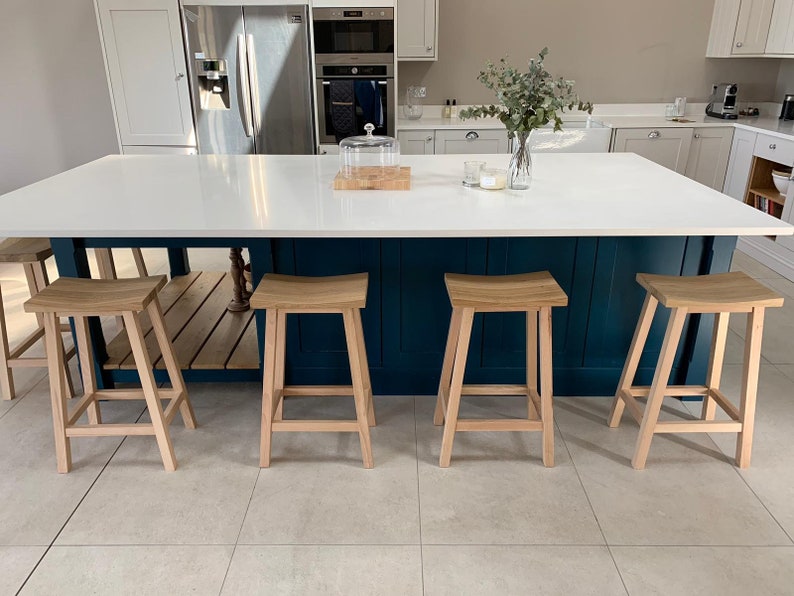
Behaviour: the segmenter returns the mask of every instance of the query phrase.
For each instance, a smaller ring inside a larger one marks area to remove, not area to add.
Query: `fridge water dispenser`
[[[209,110],[230,110],[228,76],[226,60],[208,59],[196,60],[196,70],[198,78],[199,95],[202,109]]]

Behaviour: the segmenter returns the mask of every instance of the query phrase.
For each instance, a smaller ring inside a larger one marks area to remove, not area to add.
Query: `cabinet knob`
[[[425,140],[426,143],[429,143],[433,141],[433,137],[431,136],[427,136]]]
[[[695,139],[697,139],[701,138],[701,134],[699,133],[695,133],[694,136]]]
[[[743,43],[741,42],[737,42],[736,45],[737,48],[741,48],[743,45]]]
[[[478,133],[474,131],[469,131],[464,137],[468,140],[475,140],[479,138],[479,134]]]
[[[776,149],[776,143],[775,145],[774,143],[769,145],[769,149],[774,150]]]
[[[178,74],[177,72],[176,80],[178,81],[184,78],[185,74],[181,72],[179,72]]]
[[[661,132],[657,130],[653,130],[648,133],[648,138],[653,139],[661,137]]]
[[[432,52],[433,50],[433,46],[429,45],[426,48],[426,49],[428,52]]]

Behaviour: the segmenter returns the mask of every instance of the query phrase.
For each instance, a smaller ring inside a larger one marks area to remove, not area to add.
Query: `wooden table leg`
[[[242,248],[230,248],[229,258],[231,262],[230,272],[233,282],[233,298],[226,309],[232,312],[240,312],[249,310],[248,296],[244,296],[245,282],[243,275],[243,260],[241,254]]]

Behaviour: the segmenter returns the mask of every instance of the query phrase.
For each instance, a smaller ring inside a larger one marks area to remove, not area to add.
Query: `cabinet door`
[[[399,60],[437,60],[437,46],[436,42],[437,32],[438,0],[397,0],[397,56]]]
[[[408,155],[432,155],[434,152],[434,132],[430,130],[406,130],[397,132],[397,138],[400,144],[400,148],[401,154]]]
[[[785,202],[781,217],[782,220],[790,224],[794,225],[794,190],[791,188],[794,182],[789,182],[790,188],[786,196]],[[794,236],[776,236],[776,243],[794,252]]]
[[[613,151],[618,152],[633,152],[684,175],[692,138],[692,128],[662,128],[660,129],[617,129]]]
[[[732,54],[762,54],[765,50],[771,22],[774,0],[742,0],[739,12]]]
[[[736,128],[733,138],[724,186],[722,192],[731,197],[743,202],[744,200],[753,159],[753,151],[756,141],[756,133]]]
[[[178,6],[174,0],[97,0],[98,11],[114,106],[122,145],[195,145],[192,116]]]
[[[685,172],[686,176],[718,191],[722,191],[729,159],[733,134],[733,127],[716,127],[712,128],[698,128],[694,130]]]
[[[765,52],[768,54],[787,54],[794,53],[794,0],[775,0]]]
[[[707,49],[706,53],[706,57],[730,57],[733,47],[741,0],[715,0]]]
[[[436,130],[435,137],[435,154],[489,154],[508,153],[509,145],[506,130],[502,129],[492,130],[473,130],[462,129],[458,130]]]

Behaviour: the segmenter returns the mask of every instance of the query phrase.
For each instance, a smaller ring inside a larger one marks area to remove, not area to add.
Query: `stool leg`
[[[132,248],[132,253],[138,274],[141,277],[148,277],[148,271],[140,248]]]
[[[274,412],[274,398],[276,373],[275,369],[276,355],[276,349],[278,338],[277,327],[277,321],[279,314],[276,309],[266,309],[266,326],[264,342],[264,369],[260,452],[260,468],[270,467],[272,435],[272,427]]]
[[[449,467],[456,429],[465,369],[474,316],[474,308],[463,308],[460,314],[460,330],[456,345],[453,364],[451,383],[449,387],[449,401],[446,411],[439,466],[443,468]]]
[[[143,392],[152,423],[153,429],[166,471],[174,471],[176,467],[175,457],[168,427],[165,423],[162,405],[153,375],[151,361],[143,339],[143,334],[138,314],[131,311],[123,312],[123,318],[127,331],[134,358],[141,382]]]
[[[66,423],[68,415],[62,370],[65,365],[62,347],[62,341],[59,322],[55,313],[46,313],[44,317],[45,333],[45,341],[47,356],[53,417],[54,438],[57,470],[60,473],[68,473],[72,467],[70,441],[66,434]]]
[[[111,249],[107,248],[95,248],[94,252],[97,263],[98,273],[99,279],[117,279],[117,274]],[[116,320],[116,326],[119,333],[123,328],[123,318],[117,315]]]
[[[617,390],[608,419],[608,426],[614,428],[618,427],[625,407],[621,392],[630,390],[634,380],[642,352],[648,336],[658,302],[649,292],[645,299],[641,312],[618,385]]]
[[[456,349],[459,339],[462,316],[462,310],[457,308],[453,308],[443,362],[438,394],[434,415],[434,424],[438,426],[444,423],[445,415],[447,408],[447,404],[449,397],[449,392]]]
[[[527,335],[526,342],[526,374],[528,409],[528,420],[539,420],[540,414],[537,410],[531,397],[531,391],[538,391],[538,318],[540,315],[540,311],[526,311],[526,318]]]
[[[286,338],[286,313],[280,310],[277,320],[276,338],[277,336],[275,359],[275,369],[274,402],[276,399],[276,410],[274,416],[274,421],[279,421],[283,420],[284,397],[283,392],[285,377],[285,360]]]
[[[354,309],[343,309],[343,316],[345,333],[349,358],[359,433],[364,468],[369,469],[374,466],[372,455],[368,419],[369,403],[364,383],[363,363],[361,359],[361,352],[360,339],[358,335],[354,314]]]
[[[88,321],[86,317],[74,317],[75,333],[77,340],[77,347],[80,361],[82,364],[81,368],[83,389],[85,395],[95,394],[97,386],[95,371],[92,365],[93,359],[92,347],[88,325]],[[88,418],[90,424],[101,424],[101,414],[98,401],[94,398],[87,409]]]
[[[361,363],[363,384],[367,400],[367,413],[368,425],[372,427],[376,426],[372,386],[370,376],[362,323],[360,309],[353,310],[353,316],[359,351],[359,358]]]
[[[552,349],[551,307],[542,307],[540,311],[540,350],[541,372],[541,417],[543,429],[543,462],[545,467],[554,467],[554,434],[553,411],[553,382]]]
[[[750,466],[752,444],[754,428],[754,421],[761,352],[762,337],[765,309],[756,307],[748,314],[745,340],[744,361],[741,392],[740,413],[742,424],[742,431],[737,435],[736,463],[739,468],[746,468]]]
[[[25,274],[29,291],[31,297],[35,295],[46,285],[41,279],[37,279],[37,272],[34,263],[23,263],[23,267]],[[35,313],[38,323],[39,328],[43,328],[43,313]],[[43,264],[39,262],[39,269],[43,268]]]
[[[2,391],[2,398],[6,400],[12,400],[15,396],[15,390],[12,371],[9,365],[10,354],[2,294],[2,290],[0,288],[0,341],[3,345],[0,345],[0,391]]]
[[[710,389],[719,389],[721,379],[730,313],[725,312],[721,313],[716,313],[715,317],[709,363],[707,371],[706,386]],[[703,399],[701,415],[701,420],[713,420],[716,412],[716,401],[707,393]]]
[[[687,312],[687,308],[674,308],[671,312],[669,321],[643,416],[632,462],[632,466],[638,470],[644,469],[650,446],[666,390],[676,351],[679,342]]]
[[[195,429],[197,425],[194,412],[189,397],[182,373],[180,365],[177,361],[173,346],[169,339],[162,310],[158,299],[155,297],[146,308],[167,370],[172,388],[176,391],[176,399],[180,400],[180,413],[186,428]]]

